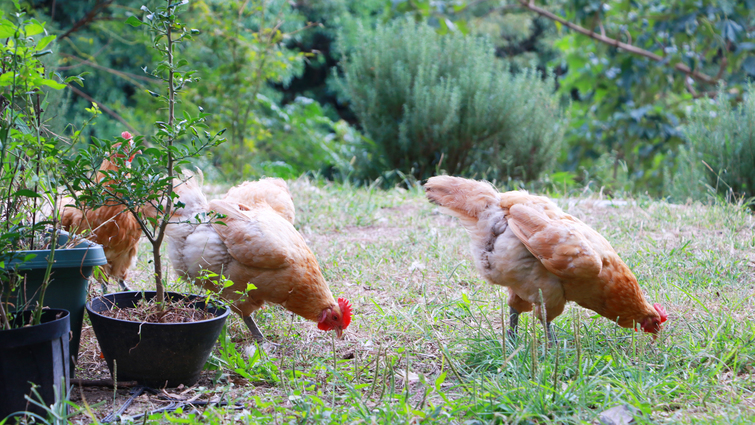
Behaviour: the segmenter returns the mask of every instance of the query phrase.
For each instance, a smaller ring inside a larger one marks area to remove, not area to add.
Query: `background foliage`
[[[443,168],[450,174],[468,174],[473,168],[484,177],[501,180],[507,177],[534,179],[551,166],[559,148],[561,138],[558,103],[553,94],[553,81],[527,69],[514,75],[503,62],[495,58],[492,46],[482,40],[458,34],[441,35],[429,26],[408,21],[398,21],[388,25],[379,25],[376,30],[362,29],[351,53],[342,65],[345,76],[339,82],[367,136],[376,142],[390,167],[411,173],[418,179],[428,178]]]
[[[198,0],[188,4],[187,25],[201,32],[194,46],[180,53],[199,68],[201,79],[183,95],[180,106],[192,110],[202,104],[214,118],[208,124],[214,132],[227,127],[228,142],[197,161],[209,177],[230,182],[261,175],[297,176],[307,172],[358,182],[420,170],[434,171],[440,152],[423,164],[392,159],[385,153],[385,145],[357,109],[357,101],[335,83],[363,44],[366,31],[408,18],[434,29],[422,37],[474,40],[482,39],[497,58],[486,71],[521,77],[526,69],[537,69],[541,76],[552,76],[567,122],[556,164],[545,163],[537,168],[577,184],[593,185],[608,194],[634,191],[670,197],[670,181],[676,181],[677,195],[685,165],[676,155],[689,139],[681,130],[696,99],[717,98],[719,91],[734,106],[743,100],[747,83],[755,76],[754,1],[714,2],[653,0],[639,3],[628,0],[601,1],[431,0],[230,1]],[[63,77],[86,73],[84,87],[71,86],[51,104],[49,116],[60,135],[68,124],[78,129],[90,116],[85,110],[95,100],[105,114],[83,132],[83,136],[111,137],[125,129],[151,138],[149,123],[158,116],[150,100],[157,82],[143,68],[154,61],[146,34],[125,30],[125,18],[139,14],[142,1],[85,0],[64,5],[52,0],[27,0],[21,4],[57,36],[56,55],[47,58]],[[532,178],[536,173],[523,173],[527,165],[510,163],[483,144],[469,157],[474,166],[460,165],[459,173],[499,179]],[[548,108],[530,108],[525,116],[549,113]],[[544,135],[535,135],[526,143],[545,144]],[[454,66],[457,70],[469,65],[459,58]],[[551,106],[544,91],[537,101]],[[387,54],[385,46],[375,45],[376,53]],[[440,167],[451,173],[456,167]],[[429,40],[414,40],[419,46]],[[407,140],[418,133],[406,133]]]
[[[588,168],[607,156],[612,166],[604,172],[603,181],[615,180],[622,165],[626,167],[634,185],[625,188],[648,189],[657,196],[660,192],[664,169],[673,171],[674,151],[685,140],[678,127],[686,120],[685,111],[695,98],[715,95],[719,81],[726,84],[725,95],[740,96],[743,83],[755,75],[755,60],[752,56],[752,2],[717,2],[709,5],[691,1],[671,2],[656,0],[645,2],[622,1],[605,2],[583,1],[565,2],[560,6],[562,17],[613,39],[633,45],[656,57],[647,57],[604,43],[595,42],[585,35],[560,27],[562,35],[556,45],[563,54],[559,62],[568,70],[560,80],[562,92],[572,95],[572,129],[568,135],[571,148],[566,154],[565,165],[572,170],[580,166]],[[686,65],[692,74],[681,72],[678,65]]]
[[[722,91],[717,98],[724,100],[702,99],[697,102],[692,112],[690,122],[682,128],[689,141],[688,145],[680,149],[677,173],[672,177],[669,192],[677,201],[694,200],[704,200],[712,195],[722,195],[729,198],[752,198],[755,194],[755,92],[750,84],[743,102],[733,108],[726,98]]]

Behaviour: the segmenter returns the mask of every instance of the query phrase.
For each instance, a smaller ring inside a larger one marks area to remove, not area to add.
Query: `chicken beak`
[[[342,339],[343,335],[343,329],[342,329],[339,327],[335,327],[335,329],[334,329],[336,333],[337,338]]]

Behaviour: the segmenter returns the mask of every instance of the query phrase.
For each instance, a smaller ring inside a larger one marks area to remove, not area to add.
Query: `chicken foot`
[[[118,280],[119,287],[120,285],[121,290],[126,291],[131,291],[131,288],[126,284],[125,280],[121,279]]]
[[[515,340],[518,332],[519,316],[520,313],[512,307],[510,307],[510,319],[509,328],[507,332],[508,336],[511,340]],[[558,343],[558,339],[553,330],[552,323],[550,322],[545,322],[545,328],[548,339],[551,343]]]
[[[123,279],[118,279],[118,284],[122,292],[123,291],[131,291],[131,288],[127,285]],[[104,294],[108,293],[108,280],[101,280],[100,282],[102,293]]]
[[[243,320],[247,327],[250,331],[253,337],[257,342],[261,344],[264,339],[263,335],[256,324],[251,315],[243,318]]]

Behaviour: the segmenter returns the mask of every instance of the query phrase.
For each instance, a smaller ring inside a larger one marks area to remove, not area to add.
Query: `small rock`
[[[600,425],[629,425],[634,423],[634,416],[638,410],[632,406],[626,404],[624,405],[616,406],[599,414]]]

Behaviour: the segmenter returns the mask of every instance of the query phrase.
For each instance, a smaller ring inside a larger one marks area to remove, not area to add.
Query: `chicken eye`
[[[337,321],[338,319],[339,318],[335,315],[333,315],[332,318],[332,320]]]

